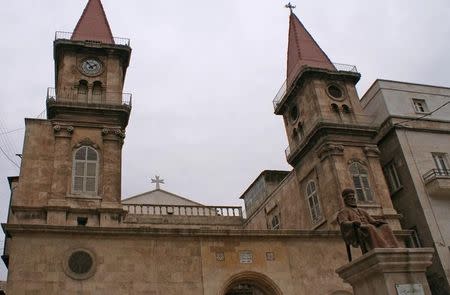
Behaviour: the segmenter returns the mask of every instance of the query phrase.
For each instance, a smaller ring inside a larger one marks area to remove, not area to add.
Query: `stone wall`
[[[9,230],[12,235],[8,287],[10,294],[110,294],[144,294],[223,295],[232,278],[240,274],[245,276],[250,274],[256,284],[265,278],[265,283],[272,285],[286,295],[311,294],[330,294],[339,290],[352,290],[333,271],[346,262],[345,247],[337,232],[287,231],[228,231],[125,229],[101,229],[69,227],[44,227],[16,226],[10,225]],[[71,254],[77,249],[84,249],[93,255],[95,270],[90,277],[81,280],[72,278],[66,262]],[[252,254],[243,264],[241,258],[243,252]]]

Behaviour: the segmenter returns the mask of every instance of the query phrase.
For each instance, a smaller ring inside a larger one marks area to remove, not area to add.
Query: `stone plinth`
[[[352,285],[355,295],[395,295],[412,294],[423,295],[421,294],[431,295],[425,274],[426,268],[432,264],[433,248],[379,248],[370,251],[364,255],[346,265],[339,268],[336,271],[343,280]],[[413,287],[417,291],[405,291],[405,289],[412,289]]]

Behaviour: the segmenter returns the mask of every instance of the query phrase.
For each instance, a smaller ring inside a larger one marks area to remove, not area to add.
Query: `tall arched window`
[[[92,99],[94,103],[99,103],[101,102],[102,92],[102,84],[100,81],[96,81],[93,83],[92,94]]]
[[[73,174],[73,193],[81,193],[91,195],[95,195],[97,192],[98,158],[98,154],[96,150],[91,147],[83,146],[76,150],[74,155]]]
[[[373,200],[369,182],[367,169],[359,163],[355,162],[350,165],[349,170],[353,180],[354,186],[356,193],[357,200],[363,202],[371,201]]]
[[[81,80],[79,81],[78,90],[78,100],[84,101],[87,99],[88,93],[88,82],[85,80]]]
[[[316,223],[322,220],[322,214],[318,196],[316,184],[315,182],[311,180],[307,185],[306,188],[306,197],[310,212],[313,223]]]

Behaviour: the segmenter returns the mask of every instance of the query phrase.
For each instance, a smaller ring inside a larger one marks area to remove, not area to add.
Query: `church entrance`
[[[263,291],[259,288],[258,287],[251,284],[247,284],[243,283],[245,284],[237,284],[236,286],[232,287],[227,291],[225,295],[271,295],[266,292]]]
[[[281,291],[271,279],[266,276],[266,275],[254,272],[242,272],[231,277],[225,285],[220,294],[227,295],[282,295]]]

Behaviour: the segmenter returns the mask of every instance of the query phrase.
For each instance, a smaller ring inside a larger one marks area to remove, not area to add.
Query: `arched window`
[[[348,105],[344,104],[343,103],[342,108],[343,112],[346,113],[351,113],[351,109]]]
[[[316,184],[314,181],[309,181],[306,187],[306,195],[307,201],[310,211],[311,216],[313,223],[316,223],[322,220],[322,214],[318,196]]]
[[[275,214],[272,218],[271,223],[271,229],[280,229],[280,220],[278,216],[276,215]]]
[[[337,104],[333,103],[331,105],[332,110],[337,113],[339,113],[339,106]]]
[[[356,193],[357,200],[363,202],[371,201],[373,200],[369,182],[367,169],[359,163],[354,163],[350,164],[349,170],[353,180],[354,186]]]
[[[92,99],[94,103],[99,103],[101,102],[102,92],[102,84],[100,81],[96,81],[93,83],[92,94]]]
[[[73,174],[73,192],[78,194],[83,193],[81,194],[95,195],[97,192],[98,158],[98,154],[96,150],[91,147],[83,146],[76,150],[74,155]]]
[[[79,81],[78,90],[78,99],[81,100],[85,100],[87,99],[88,89],[88,82],[85,80],[81,80]]]

